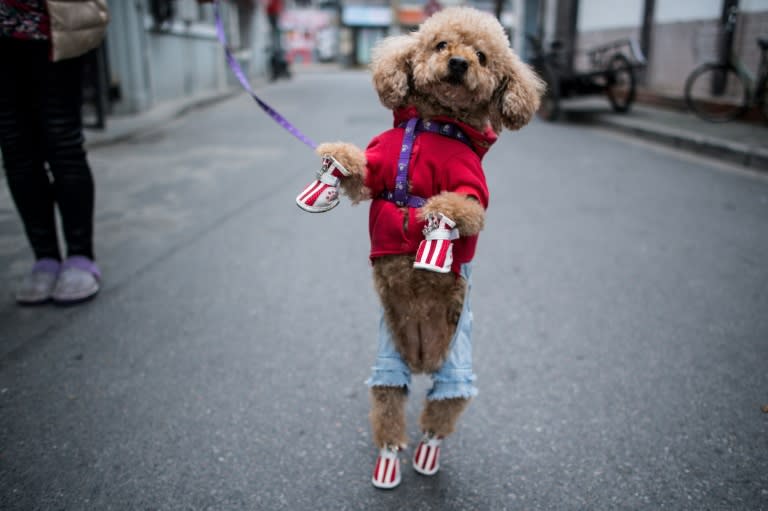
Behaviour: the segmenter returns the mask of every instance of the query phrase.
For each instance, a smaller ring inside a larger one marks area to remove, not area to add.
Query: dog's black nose
[[[453,56],[449,60],[448,64],[450,73],[455,76],[462,76],[467,70],[469,65],[467,60],[462,57]]]

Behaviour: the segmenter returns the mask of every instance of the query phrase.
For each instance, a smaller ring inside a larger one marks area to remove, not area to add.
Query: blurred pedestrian
[[[283,0],[266,0],[266,11],[271,31],[272,44],[274,51],[279,51],[281,47],[279,21],[284,7]]]
[[[99,291],[101,275],[94,258],[93,241],[94,185],[84,146],[81,115],[83,54],[99,45],[103,38],[108,20],[106,0],[0,0],[0,61],[2,65],[0,84],[0,148],[9,190],[20,216],[35,259],[31,271],[25,276],[16,292],[16,301],[21,304],[36,304],[52,300],[63,304],[76,303],[91,298]],[[55,215],[56,208],[60,215],[67,258],[62,258]]]
[[[268,49],[269,55],[269,80],[274,81],[281,77],[290,78],[291,74],[289,64],[289,59],[286,57],[282,42],[282,35],[280,27],[280,19],[284,10],[284,4],[283,0],[265,0],[265,9],[270,26],[270,37],[271,41]]]

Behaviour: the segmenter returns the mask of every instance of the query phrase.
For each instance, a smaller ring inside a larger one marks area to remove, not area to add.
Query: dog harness
[[[408,173],[413,146],[417,134],[425,131],[456,139],[472,147],[469,138],[454,124],[435,121],[424,121],[415,117],[399,125],[405,128],[398,165],[394,191],[386,190],[380,194],[379,198],[392,202],[399,207],[421,208],[426,202],[425,198],[408,193]]]

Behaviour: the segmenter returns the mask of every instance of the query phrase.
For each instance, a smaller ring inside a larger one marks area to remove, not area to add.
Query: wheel
[[[744,114],[748,108],[749,96],[749,90],[747,78],[740,74],[733,66],[714,63],[706,63],[694,69],[687,79],[685,85],[685,98],[688,108],[700,118],[713,122],[723,122],[732,120]]]
[[[606,93],[614,111],[623,113],[628,112],[635,99],[636,91],[636,78],[634,70],[629,60],[623,54],[617,54],[612,57],[607,66],[606,81]]]
[[[537,70],[540,76],[546,84],[546,90],[540,101],[540,107],[537,113],[539,117],[546,121],[553,122],[559,118],[560,114],[560,86],[555,74],[550,66],[546,65]]]

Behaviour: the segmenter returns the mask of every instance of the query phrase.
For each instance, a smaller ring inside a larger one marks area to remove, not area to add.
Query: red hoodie
[[[408,173],[409,193],[427,199],[445,190],[474,197],[487,209],[489,194],[481,162],[482,158],[498,137],[489,125],[483,133],[457,120],[446,117],[434,117],[434,121],[453,123],[471,139],[472,148],[460,141],[446,136],[428,132],[420,132],[415,139]],[[424,238],[423,233],[424,221],[417,219],[417,209],[397,206],[392,202],[377,197],[384,191],[394,189],[398,159],[403,141],[404,129],[396,126],[419,115],[413,106],[394,112],[394,127],[372,139],[366,150],[367,166],[366,186],[371,190],[372,201],[369,219],[369,230],[371,241],[371,259],[386,255],[399,254],[415,254],[419,244]],[[478,236],[460,238],[454,242],[452,271],[459,275],[461,264],[469,262],[473,259]],[[404,217],[408,214],[408,228],[404,230]]]

